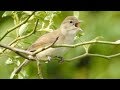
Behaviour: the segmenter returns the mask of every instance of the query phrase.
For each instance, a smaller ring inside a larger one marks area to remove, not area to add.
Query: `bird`
[[[39,49],[42,48],[46,47],[46,46],[50,45],[55,42],[55,45],[56,44],[72,44],[74,43],[74,39],[76,35],[78,32],[82,32],[83,31],[80,27],[80,22],[81,24],[82,20],[78,20],[75,16],[67,16],[63,21],[58,29],[54,30],[52,31],[54,32],[47,33],[39,37],[27,50],[27,51],[34,52]],[[67,51],[68,48],[64,47],[54,48],[51,47],[35,55],[35,59],[38,60],[46,60],[51,59],[51,57],[63,55],[65,51]],[[26,60],[24,61],[23,62],[19,67],[18,65],[18,68],[13,72],[17,74],[22,68],[22,66],[25,66],[28,62],[29,64],[30,60]],[[57,39],[56,43],[55,41]]]

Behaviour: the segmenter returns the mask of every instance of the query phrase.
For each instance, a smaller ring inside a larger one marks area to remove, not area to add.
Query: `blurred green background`
[[[47,27],[49,23],[47,22],[51,20],[53,14],[54,15],[55,15],[52,20],[51,26],[48,28],[53,29],[55,29],[59,27],[62,21],[67,16],[74,15],[85,22],[81,23],[81,27],[84,31],[84,35],[80,37],[81,38],[75,40],[75,43],[83,42],[85,41],[89,41],[99,36],[103,36],[102,40],[111,41],[116,41],[120,39],[120,12],[118,11],[81,11],[77,12],[71,11],[58,11],[53,13],[53,11],[45,13],[46,12],[42,11],[37,13],[35,17],[29,21],[27,27],[23,29],[18,28],[18,29],[12,32],[5,37],[0,43],[6,44],[6,45],[16,38],[17,34],[24,35],[25,35],[33,30],[35,24],[35,20],[39,18],[39,24],[37,29],[38,31],[34,34],[27,38],[23,40],[20,40],[16,46],[17,47],[25,49],[29,46],[39,37],[47,32],[40,30],[43,24],[41,23],[45,23],[45,27]],[[56,61],[52,61],[49,63],[43,63],[42,66],[42,73],[44,78],[49,79],[57,79],[55,78],[62,79],[93,79],[114,78],[120,78],[120,57],[116,57],[110,60],[105,59],[97,57],[85,57],[78,60],[76,60],[69,62],[65,62],[61,64],[60,64]],[[4,12],[6,11],[1,11],[0,14],[0,37],[3,36],[7,29],[12,28],[15,24],[19,23],[25,19],[29,14],[29,12],[16,11],[14,13],[10,11]],[[18,65],[24,60],[12,52],[10,51],[6,51],[5,53],[0,55],[0,77],[1,79],[10,77],[10,75],[14,69]],[[107,55],[111,55],[119,52],[120,48],[119,46],[104,45],[100,44],[95,44],[90,47],[89,52],[90,53],[102,54]],[[30,64],[23,68],[23,69],[19,75],[18,78],[38,78],[36,62],[31,62]],[[83,47],[76,47],[78,48],[73,48],[68,51],[70,52],[65,53],[64,59],[65,58],[71,58],[82,54],[85,53]],[[0,48],[1,52],[2,48]],[[46,16],[46,21],[45,19]]]

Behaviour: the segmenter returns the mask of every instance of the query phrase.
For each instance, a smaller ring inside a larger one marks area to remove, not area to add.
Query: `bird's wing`
[[[57,29],[56,31],[54,31],[50,33],[44,35],[39,38],[38,39],[37,41],[30,46],[27,50],[30,51],[35,51],[40,48],[42,48],[51,44],[55,42],[56,38],[59,37],[59,34]]]

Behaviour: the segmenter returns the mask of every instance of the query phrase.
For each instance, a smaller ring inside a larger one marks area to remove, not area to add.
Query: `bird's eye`
[[[73,23],[73,21],[70,21],[70,23]]]

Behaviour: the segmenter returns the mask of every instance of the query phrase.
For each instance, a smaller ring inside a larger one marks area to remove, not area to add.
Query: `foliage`
[[[98,39],[99,36],[103,37],[102,40],[112,41],[116,41],[116,43],[119,43],[119,38],[120,34],[119,32],[120,24],[119,26],[120,16],[120,12],[102,11],[97,12],[79,11],[49,11],[38,11],[32,16],[31,16],[29,20],[21,26],[8,34],[4,39],[0,41],[0,43],[2,43],[6,45],[8,45],[17,38],[27,35],[32,32],[35,26],[35,23],[38,18],[39,22],[36,31],[31,35],[30,36],[23,39],[17,41],[12,44],[11,45],[18,48],[26,49],[39,37],[44,34],[52,31],[58,28],[64,18],[69,15],[73,15],[84,21],[85,22],[81,23],[81,27],[84,31],[84,35],[80,37],[78,34],[78,36],[75,40],[75,43],[77,43],[94,40]],[[54,60],[48,63],[43,63],[41,69],[42,67],[42,73],[44,78],[120,78],[120,70],[119,72],[120,64],[119,57],[112,58],[111,60],[103,59],[105,58],[95,57],[91,57],[87,56],[82,58],[81,59],[70,62],[65,62],[61,64]],[[1,11],[0,14],[0,37],[2,37],[7,31],[9,29],[17,25],[22,22],[30,15],[31,15],[32,11]],[[87,44],[89,45],[84,45],[83,47],[71,48],[68,53],[67,53],[63,56],[66,58],[70,58],[81,55],[82,54],[86,51],[87,52],[108,55],[119,53],[120,46],[116,45],[113,46],[111,45],[96,44],[92,45]],[[0,78],[10,78],[12,71],[22,63],[24,59],[9,50],[4,51],[4,53],[2,53],[4,48],[0,48],[1,55],[0,56]],[[21,72],[15,77],[20,79],[24,78],[39,78],[37,74],[37,67],[36,62],[31,62],[30,64],[23,68]]]

